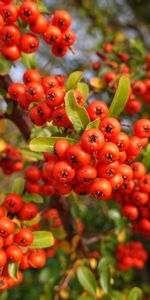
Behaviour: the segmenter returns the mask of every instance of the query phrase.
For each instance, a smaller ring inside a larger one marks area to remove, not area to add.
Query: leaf
[[[78,90],[83,94],[85,101],[86,101],[89,96],[89,86],[85,83],[78,83],[77,87],[77,91]]]
[[[54,243],[54,239],[52,233],[47,231],[35,231],[34,234],[34,239],[31,245],[30,244],[30,248],[46,248],[51,247]]]
[[[37,194],[25,194],[23,197],[23,201],[26,202],[31,202],[38,203],[39,204],[44,202],[44,201],[41,195]]]
[[[9,73],[10,70],[12,66],[12,62],[8,60],[2,56],[0,58],[0,75],[3,76]]]
[[[144,157],[142,161],[145,166],[148,172],[150,168],[150,143],[149,143],[146,148],[144,155]]]
[[[36,153],[30,150],[30,149],[29,149],[24,148],[20,149],[20,151],[24,157],[26,159],[24,160],[33,161],[41,160],[43,159],[43,155],[40,153]]]
[[[13,278],[13,279],[17,279],[17,273],[19,269],[19,266],[18,262],[11,262],[13,263],[8,263],[8,272],[9,276]]]
[[[76,72],[71,73],[68,78],[66,82],[65,89],[66,87],[66,91],[68,91],[72,89],[76,89],[79,82],[82,78],[83,76],[83,72],[79,71],[74,71]]]
[[[27,226],[32,226],[38,223],[41,219],[40,214],[37,214],[34,218],[30,220],[22,221],[22,225],[23,224]]]
[[[69,119],[72,123],[77,133],[79,133],[85,129],[90,121],[88,114],[85,108],[78,105],[73,93],[73,91],[70,91],[66,94],[65,99],[65,106],[67,115]]]
[[[39,3],[39,1],[36,3],[40,11],[40,13],[44,13],[42,14],[47,13],[49,12],[49,11],[45,4],[41,1]]]
[[[95,297],[96,296],[96,292],[97,284],[96,280],[93,274],[92,273],[87,267],[81,266],[77,271],[77,276],[79,281],[83,288],[93,296]]]
[[[100,260],[98,264],[98,271],[100,272],[107,267],[111,265],[112,266],[114,264],[115,260],[113,257],[109,256],[106,256],[101,259]]]
[[[100,122],[100,121],[101,120],[97,119],[91,122],[87,125],[86,130],[92,128],[99,128]]]
[[[25,184],[25,179],[21,178],[23,177],[19,177],[15,179],[13,183],[11,192],[14,193],[18,194],[22,194],[24,190]]]
[[[106,295],[106,294],[102,296],[101,300],[112,300],[112,297],[110,295]],[[117,300],[116,298],[115,300]]]
[[[85,293],[83,294],[76,299],[79,300],[93,300],[96,299],[90,296],[87,296]]]
[[[110,107],[109,110],[109,116],[112,117],[116,117],[120,115],[120,114],[123,110],[127,102],[130,90],[130,82],[128,76],[124,75],[120,77],[119,83],[116,92]]]
[[[110,283],[110,270],[108,266],[104,268],[103,268],[101,272],[100,273],[100,282],[101,286],[105,293],[109,293],[111,288]]]
[[[135,287],[131,289],[128,296],[128,300],[140,300],[142,298],[143,294],[142,290],[140,288],[136,287]]]
[[[35,54],[34,53],[28,54],[22,52],[21,55],[22,57],[21,61],[26,68],[28,69],[32,68],[30,69],[34,68],[32,69],[37,69],[37,65],[38,65]]]
[[[39,138],[35,138],[30,141],[29,147],[32,151],[39,152],[49,152],[53,153],[53,149],[55,142],[61,139],[67,140],[71,145],[77,142],[76,141],[76,140],[70,138],[62,137],[37,137]]]

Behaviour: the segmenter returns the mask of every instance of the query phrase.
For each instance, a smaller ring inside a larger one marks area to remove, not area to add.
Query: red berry
[[[19,15],[22,20],[26,23],[30,23],[35,22],[39,15],[39,9],[36,3],[35,3],[31,1],[25,1],[21,6],[19,10]]]
[[[89,116],[91,120],[92,121],[96,119],[98,119],[102,120],[106,118],[108,114],[108,109],[107,105],[102,101],[100,100],[96,100],[94,101],[90,104],[88,105],[87,109]]]
[[[43,38],[47,44],[54,45],[54,44],[58,44],[61,40],[62,34],[59,28],[50,24],[49,24],[43,34]]]
[[[36,38],[36,35],[28,33],[24,33],[26,34],[23,34],[20,40],[20,51],[27,53],[32,53],[36,51],[38,49],[39,45],[39,40],[37,36]]]
[[[90,190],[92,195],[98,200],[109,200],[112,192],[112,188],[110,182],[108,180],[101,178],[97,178],[92,182]]]
[[[134,129],[135,135],[136,135],[140,138],[149,138],[150,136],[150,120],[146,119],[139,119],[134,125]]]
[[[138,210],[136,207],[137,206],[131,205],[126,205],[122,207],[122,212],[124,216],[128,218],[128,219],[132,221],[137,219],[139,215]]]
[[[30,30],[35,33],[38,34],[43,34],[41,33],[45,32],[46,29],[48,24],[48,21],[44,15],[40,14],[39,15],[33,23],[30,23]]]
[[[17,194],[9,194],[5,199],[4,205],[8,212],[13,213],[14,213],[18,212],[21,208],[23,204],[23,203],[21,195]]]
[[[89,152],[94,152],[99,150],[103,147],[104,143],[104,137],[101,131],[97,129],[89,129],[85,131],[84,132],[81,138],[81,144],[84,149]]]
[[[15,226],[13,222],[10,218],[6,217],[2,217],[0,220],[0,236],[4,238],[7,237],[13,233],[15,229]]]
[[[32,241],[33,243],[34,236],[32,231],[28,228],[23,228],[16,234],[15,235],[15,241],[19,246],[23,247],[27,247],[27,246],[31,245]]]
[[[65,31],[71,24],[71,16],[68,14],[69,13],[63,10],[59,10],[61,11],[57,11],[54,15],[52,22],[52,24],[58,27],[61,31]]]
[[[22,255],[22,250],[18,247],[14,245],[7,247],[6,252],[7,257],[9,261],[14,262],[19,262],[21,260],[23,253]]]

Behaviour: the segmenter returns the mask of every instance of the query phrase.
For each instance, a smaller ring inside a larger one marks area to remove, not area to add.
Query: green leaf
[[[37,69],[37,65],[38,65],[35,54],[34,53],[28,54],[22,52],[21,54],[22,58],[21,61],[26,68],[28,69],[32,68],[30,69]]]
[[[78,90],[83,94],[85,101],[86,101],[89,96],[89,88],[88,84],[84,83],[80,83],[80,81],[77,86],[77,90]]]
[[[21,148],[20,151],[26,160],[33,161],[41,160],[43,159],[43,155],[40,153],[36,153],[30,150],[31,149]]]
[[[71,145],[77,142],[76,141],[76,140],[70,138],[62,137],[37,137],[39,138],[35,138],[30,141],[29,147],[32,151],[39,152],[49,152],[53,153],[53,149],[55,142],[61,139],[67,140]]]
[[[106,256],[101,259],[100,260],[98,264],[98,269],[99,273],[104,269],[108,267],[108,266],[112,266],[115,262],[115,259],[113,257],[109,256]]]
[[[81,267],[77,270],[77,276],[79,281],[83,288],[93,296],[97,295],[96,294],[97,283],[95,278],[91,271],[86,267],[83,266]]]
[[[130,90],[130,82],[128,76],[124,75],[120,77],[119,83],[116,92],[110,107],[109,110],[109,116],[111,117],[115,117],[119,116],[122,111],[123,111],[128,99]]]
[[[109,293],[111,289],[110,280],[110,271],[109,267],[105,267],[105,269],[104,267],[100,273],[100,282],[101,286],[105,293]]]
[[[112,300],[112,297],[110,295],[106,295],[106,294],[102,296],[101,300]],[[115,300],[117,300],[116,298]]]
[[[85,295],[85,293],[83,294],[76,299],[79,300],[94,300],[96,299],[90,296]]]
[[[13,279],[17,279],[17,273],[19,269],[19,266],[18,262],[11,262],[13,263],[8,263],[8,272],[9,276],[13,278]]]
[[[136,49],[137,53],[138,51],[141,56],[145,56],[146,51],[144,45],[140,39],[137,39],[133,38],[135,39],[130,39],[129,44],[130,42],[130,47],[133,48],[134,53]]]
[[[38,223],[41,219],[40,214],[37,214],[34,218],[30,220],[22,221],[22,225],[23,224],[27,226],[32,226]]]
[[[150,143],[149,143],[146,148],[145,152],[144,153],[144,157],[142,161],[145,166],[148,172],[150,168]]]
[[[76,89],[79,82],[82,78],[83,76],[83,72],[79,71],[74,71],[76,72],[71,73],[68,78],[65,85],[66,91],[68,91],[72,89]]]
[[[19,177],[15,179],[12,186],[11,193],[22,194],[24,190],[25,184],[25,179],[21,178],[23,177]]]
[[[69,91],[66,95],[65,98],[65,102],[66,112],[69,119],[72,123],[77,133],[79,133],[85,129],[89,123],[90,121],[88,114],[85,108],[80,106],[77,102],[74,96],[73,91]]]
[[[128,300],[140,300],[142,298],[143,294],[142,290],[140,288],[136,287],[135,287],[131,289],[128,296]]]
[[[40,13],[44,13],[42,14],[47,13],[49,12],[49,11],[45,4],[41,1],[40,1],[36,2],[36,3],[40,11]]]
[[[12,66],[12,62],[6,59],[2,56],[0,58],[0,75],[3,76],[9,73],[10,70]]]
[[[47,231],[35,231],[34,234],[34,239],[31,245],[30,244],[30,248],[46,248],[51,247],[54,243],[54,239],[52,233]]]
[[[92,128],[99,128],[100,122],[100,121],[101,120],[97,119],[91,122],[87,125],[86,130]]]
[[[41,195],[37,194],[25,194],[23,197],[23,201],[26,202],[31,202],[38,203],[39,204],[44,202],[44,201]]]

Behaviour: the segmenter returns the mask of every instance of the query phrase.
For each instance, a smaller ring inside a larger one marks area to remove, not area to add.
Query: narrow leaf
[[[142,290],[140,288],[136,287],[134,287],[134,289],[133,287],[129,293],[128,298],[128,300],[140,300],[142,298],[143,294]]]
[[[26,202],[31,202],[38,203],[39,204],[44,202],[44,201],[41,195],[37,194],[25,194],[23,197],[23,201]]]
[[[66,91],[68,91],[72,89],[76,89],[79,82],[82,78],[83,77],[83,73],[80,71],[76,71],[72,73],[71,73],[68,78],[66,82],[65,89],[66,87]]]
[[[0,75],[4,76],[4,75],[8,74],[11,68],[12,64],[12,62],[6,59],[2,56],[1,58],[0,56]]]
[[[22,58],[21,61],[26,68],[28,69],[37,68],[38,63],[37,62],[36,57],[34,53],[28,54],[22,52],[21,54]]]
[[[77,270],[77,276],[79,281],[83,288],[93,296],[94,296],[95,298],[96,294],[97,283],[95,278],[91,271],[86,267],[83,266],[81,267]]]
[[[55,142],[61,139],[67,140],[70,144],[73,144],[77,142],[73,139],[64,137],[37,137],[39,138],[35,138],[30,142],[29,147],[32,151],[39,152],[49,152],[53,153],[53,149]]]
[[[43,155],[40,153],[36,153],[30,150],[31,149],[21,148],[20,151],[26,160],[30,161],[34,161],[41,160],[43,159]]]
[[[97,119],[91,122],[87,125],[86,130],[92,128],[99,128],[100,122],[100,121],[101,120]]]
[[[85,108],[80,106],[77,102],[74,96],[73,91],[70,91],[66,94],[65,98],[65,102],[66,112],[70,121],[71,121],[77,133],[79,133],[85,129],[90,121],[88,114]]]
[[[25,179],[21,178],[23,177],[19,177],[15,179],[13,183],[11,192],[14,193],[18,194],[22,194],[24,190],[25,183]]]
[[[54,239],[52,233],[47,231],[35,231],[34,234],[34,239],[31,245],[30,244],[30,248],[46,248],[51,247],[54,243]]]
[[[100,273],[100,282],[101,286],[105,293],[109,293],[111,288],[110,283],[110,271],[109,267],[105,267],[105,269],[104,267]]]
[[[122,111],[123,111],[128,99],[130,90],[130,82],[128,76],[124,75],[120,78],[119,83],[116,92],[110,107],[109,110],[109,116],[114,117],[115,117],[119,116]]]
[[[87,296],[85,293],[83,294],[76,299],[79,300],[94,300],[96,299],[90,296]]]
[[[11,262],[13,263],[8,263],[8,272],[9,276],[13,278],[13,279],[17,279],[17,273],[19,269],[19,266],[18,262]]]
[[[77,90],[78,90],[83,94],[85,101],[86,101],[89,96],[89,87],[86,83],[82,83],[81,81],[81,83],[79,82],[77,86]]]

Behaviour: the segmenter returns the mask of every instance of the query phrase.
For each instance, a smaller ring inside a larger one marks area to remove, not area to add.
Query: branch
[[[4,97],[4,100],[8,103],[10,103],[10,101],[13,105],[12,112],[9,114],[7,113],[3,113],[5,114],[0,117],[2,118],[6,118],[12,121],[18,128],[26,141],[29,139],[31,131],[32,124],[31,121],[26,113],[22,110],[20,108],[17,103],[11,99]],[[12,81],[9,75],[4,75],[6,76],[0,76],[0,89],[2,89],[6,91],[8,91],[8,88]]]

